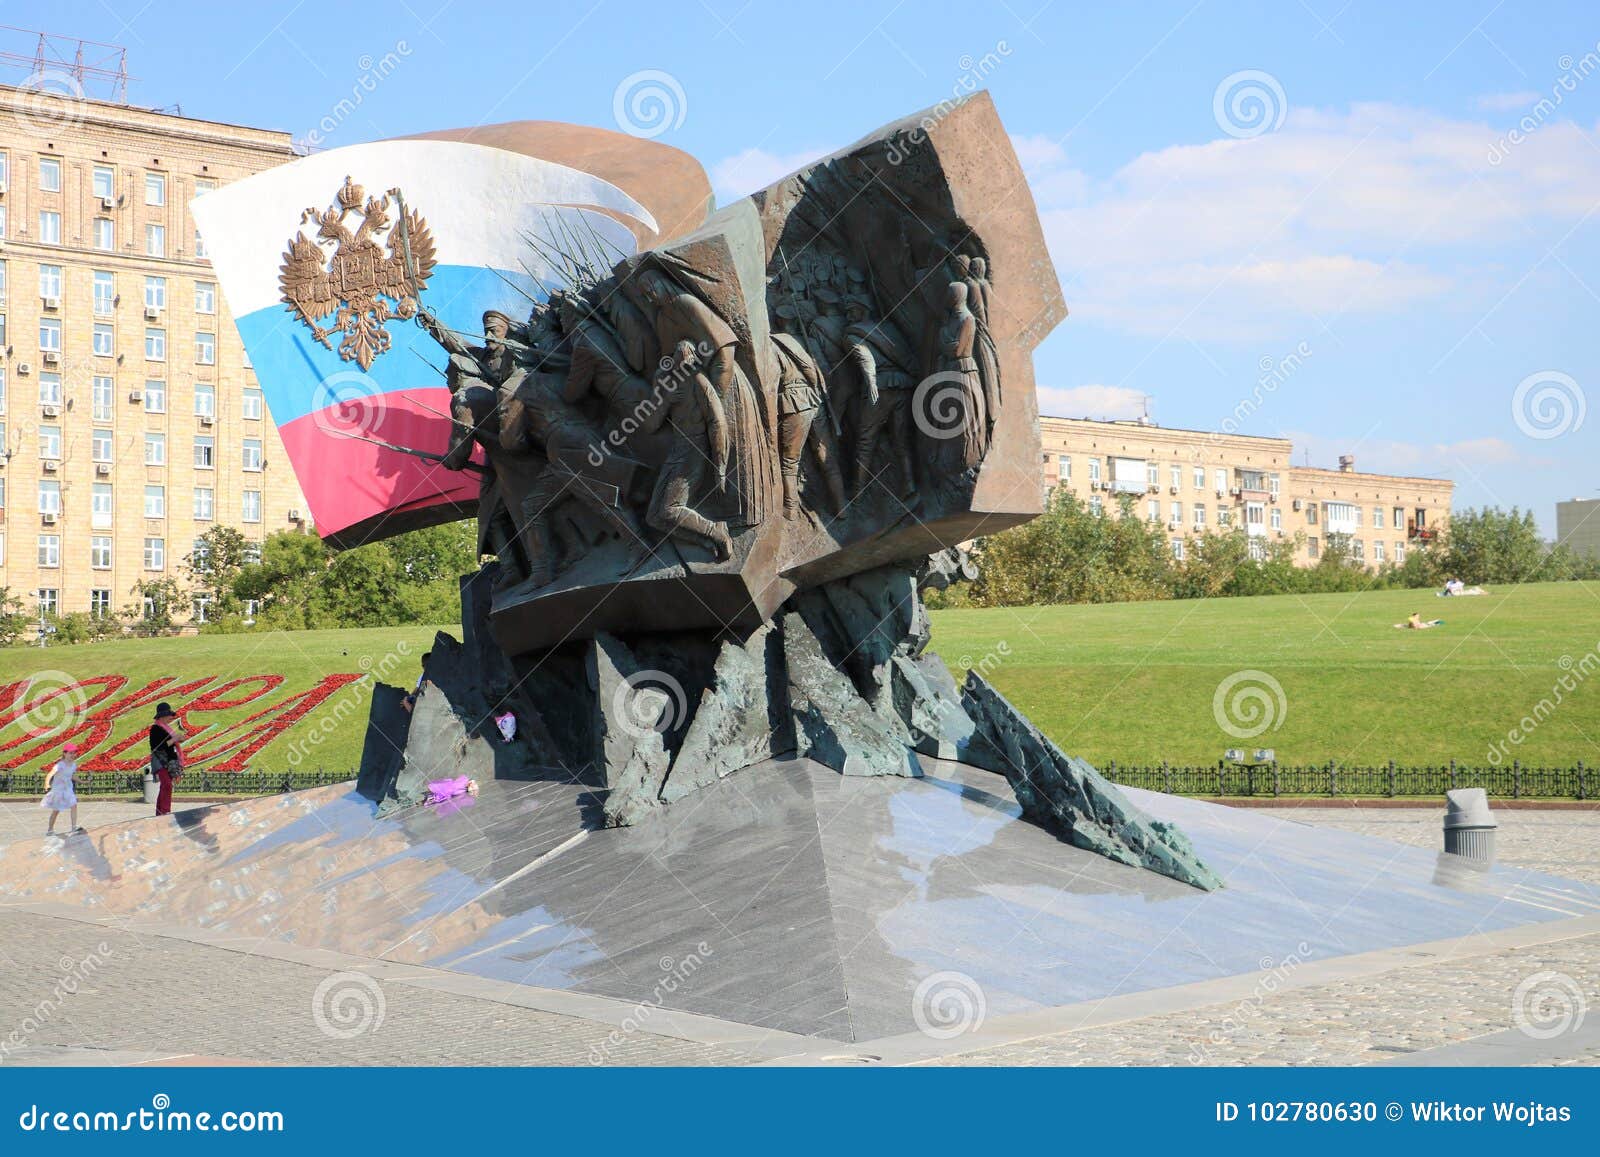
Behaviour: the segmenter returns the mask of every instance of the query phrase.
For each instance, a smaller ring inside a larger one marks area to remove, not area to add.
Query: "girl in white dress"
[[[70,742],[64,745],[62,758],[56,762],[46,778],[46,791],[40,806],[51,810],[46,835],[53,835],[58,814],[64,810],[69,811],[71,828],[68,834],[80,834],[85,830],[77,824],[78,803],[75,791],[74,780],[77,768],[78,745]]]

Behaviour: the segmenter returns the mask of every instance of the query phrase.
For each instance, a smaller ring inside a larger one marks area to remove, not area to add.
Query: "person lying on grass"
[[[1396,629],[1429,629],[1443,624],[1444,620],[1440,619],[1427,620],[1425,621],[1420,618],[1420,613],[1413,612],[1406,622],[1393,624]]]

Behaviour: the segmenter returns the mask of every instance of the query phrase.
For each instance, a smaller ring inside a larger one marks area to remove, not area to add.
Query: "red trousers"
[[[156,804],[156,816],[170,814],[172,805],[173,783],[172,773],[166,769],[161,769],[156,773],[159,781],[159,789]]]

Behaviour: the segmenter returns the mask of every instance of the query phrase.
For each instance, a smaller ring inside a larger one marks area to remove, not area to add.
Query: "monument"
[[[672,196],[636,194],[602,175],[623,165],[677,153],[656,147],[505,125],[495,146],[438,139],[365,146],[309,158],[216,194],[201,217],[228,295],[256,303],[264,264],[277,258],[276,302],[242,314],[241,328],[324,533],[342,546],[474,511],[485,566],[463,582],[463,641],[441,635],[424,674],[432,688],[409,714],[394,688],[376,698],[362,787],[386,809],[411,805],[443,770],[518,777],[556,768],[593,785],[603,824],[626,827],[712,784],[781,758],[810,759],[846,776],[920,776],[919,756],[965,762],[1005,776],[1027,818],[1075,845],[1209,890],[1221,884],[1175,827],[1152,820],[1092,768],[1058,750],[974,670],[961,686],[932,653],[921,591],[967,574],[963,545],[1041,512],[1032,350],[1066,313],[1022,171],[987,95],[906,119],[710,215],[679,160],[661,160]],[[407,480],[354,502],[347,474]],[[440,182],[442,154],[419,166],[416,153],[452,149],[449,181]],[[470,320],[456,303],[465,297],[484,307]]]

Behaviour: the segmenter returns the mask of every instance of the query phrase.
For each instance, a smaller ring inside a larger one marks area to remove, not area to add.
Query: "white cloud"
[[[1474,102],[1475,106],[1486,111],[1524,111],[1541,101],[1541,94],[1531,91],[1494,93],[1481,95]]]
[[[1342,112],[1295,108],[1280,130],[1247,140],[1223,139],[1144,152],[1105,180],[1092,180],[1071,165],[1065,151],[1037,138],[1014,139],[1025,165],[1051,251],[1077,318],[1138,335],[1207,341],[1294,337],[1332,315],[1389,312],[1445,294],[1481,292],[1484,266],[1509,252],[1511,264],[1531,265],[1550,243],[1534,248],[1537,229],[1576,221],[1595,207],[1600,188],[1600,153],[1573,122],[1549,120],[1515,146],[1487,123],[1469,122],[1393,105],[1363,104]]]
[[[1037,388],[1039,412],[1046,415],[1062,417],[1121,418],[1134,418],[1142,415],[1146,408],[1146,394],[1130,388],[1098,384],[1070,388],[1041,386]]]
[[[724,204],[762,189],[824,155],[824,151],[816,149],[780,154],[757,148],[750,148],[714,164],[710,172],[711,181],[720,203]]]
[[[1284,431],[1280,436],[1290,438],[1294,445],[1296,463],[1303,461],[1302,454],[1308,451],[1312,465],[1334,466],[1340,454],[1351,453],[1357,457],[1357,468],[1364,472],[1459,478],[1463,467],[1472,468],[1518,464],[1527,461],[1517,448],[1502,438],[1491,436],[1444,443],[1424,443],[1383,439],[1365,439],[1353,444],[1318,434],[1300,431]]]

